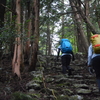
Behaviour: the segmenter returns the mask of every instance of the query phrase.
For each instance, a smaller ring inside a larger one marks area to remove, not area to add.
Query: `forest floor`
[[[49,66],[45,66],[44,73],[44,77],[47,78],[55,78],[56,76],[56,79],[50,82],[45,82],[46,87],[51,88],[57,90],[58,93],[56,93],[52,92],[55,97],[55,98],[50,99],[52,98],[45,99],[43,95],[39,98],[35,99],[32,100],[100,100],[100,93],[98,91],[95,79],[95,75],[90,75],[87,69],[86,63],[86,59],[83,58],[82,61],[80,57],[80,59],[76,59],[73,63],[72,61],[70,66],[74,69],[73,73],[74,74],[70,76],[64,75],[61,72],[61,66],[60,62],[57,62],[55,66],[55,61],[53,66],[47,65]],[[20,91],[24,93],[26,93],[29,91],[26,89],[26,85],[30,80],[31,82],[32,76],[28,73],[30,72],[24,72],[21,74],[22,80],[19,80],[18,77],[13,76],[12,73],[11,61],[12,60],[4,58],[0,64],[1,68],[0,66],[0,100],[12,100],[12,93],[17,92],[15,91]],[[78,95],[84,98],[80,99],[57,99],[58,95],[63,95],[61,94],[65,94],[69,95],[69,96],[74,95]],[[84,94],[86,93],[80,93],[76,90],[78,90],[81,88],[77,88],[78,84],[84,85],[84,84],[88,86],[83,87],[83,89],[87,89],[91,90],[91,92]],[[62,75],[63,77],[62,82],[58,82],[57,77],[57,76]],[[64,89],[68,89],[73,92],[71,92],[70,95],[68,92],[68,90],[66,94],[65,92]],[[75,88],[74,85],[77,85]],[[70,83],[67,82],[69,81]],[[21,100],[23,100],[22,98]],[[62,83],[64,84],[61,84]]]

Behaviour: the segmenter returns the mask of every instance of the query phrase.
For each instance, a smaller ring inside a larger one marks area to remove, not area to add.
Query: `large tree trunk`
[[[30,49],[31,45],[30,46],[31,42],[30,44],[30,38],[32,31],[31,32],[32,28],[32,21],[31,17],[32,17],[31,11],[31,7],[29,6],[31,6],[31,2],[29,0],[27,3],[27,8],[26,12],[27,10],[26,15],[27,13],[27,18],[25,19],[30,20],[28,22],[28,26],[26,27],[28,30],[26,34],[27,38],[26,44],[25,47],[25,59],[29,60]]]
[[[13,23],[13,27],[15,27],[15,23],[16,17],[14,17],[16,14],[16,1],[15,0],[11,0],[13,1],[8,5],[11,5],[12,8],[11,8],[13,12],[11,12],[11,20],[10,18],[11,22],[13,22],[12,25]],[[13,37],[10,42],[10,47],[9,47],[11,54],[12,59],[13,58],[14,48],[14,43],[15,39]]]
[[[32,44],[31,52],[29,64],[30,65],[29,70],[30,71],[31,71],[35,70],[37,61],[38,48],[39,38],[39,0],[33,0],[34,2],[33,10],[34,12],[33,11],[34,17],[34,27],[32,28],[34,28],[33,32],[34,38],[34,40]]]
[[[80,15],[77,13],[73,13],[76,15],[74,16],[77,23],[76,22],[77,26],[78,36],[78,40],[79,42],[77,43],[80,43],[79,46],[82,46],[77,48],[82,48],[82,51],[80,52],[85,52],[86,54],[88,50],[88,46],[89,46],[85,35],[84,32],[82,25],[82,21]],[[74,7],[76,6],[72,0],[70,0],[70,2],[73,12],[77,12],[77,9]]]
[[[18,75],[19,78],[21,78],[20,71],[20,66],[22,63],[22,56],[21,45],[21,41],[20,37],[18,37],[16,37],[15,42],[14,54],[12,62],[12,69],[13,73]],[[17,30],[18,34],[17,32],[18,36],[19,36],[19,35],[21,32],[21,28],[20,23],[21,25],[21,21],[20,18],[21,20],[20,13],[21,12],[20,9],[21,11],[20,2],[22,0],[16,0],[16,14],[17,12],[16,24]]]

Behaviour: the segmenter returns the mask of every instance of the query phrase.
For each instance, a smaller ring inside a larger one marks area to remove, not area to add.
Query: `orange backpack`
[[[96,35],[91,36],[91,41],[93,48],[93,49],[96,54],[100,54],[100,35],[98,34],[94,34]]]

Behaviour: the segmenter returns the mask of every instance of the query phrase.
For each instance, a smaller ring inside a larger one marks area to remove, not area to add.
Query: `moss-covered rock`
[[[35,100],[37,99],[33,99],[30,95],[25,94],[21,92],[16,92],[12,94],[12,98],[13,96],[12,100]]]
[[[57,97],[57,100],[69,100],[69,96],[67,95],[62,95],[64,94],[60,95]]]

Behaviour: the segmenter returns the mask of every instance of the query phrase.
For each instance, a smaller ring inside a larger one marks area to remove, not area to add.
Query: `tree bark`
[[[90,19],[89,16],[89,1],[87,0],[85,0],[85,16],[89,19]],[[87,35],[88,42],[90,45],[90,40],[91,32],[89,28],[89,26],[86,22]]]
[[[47,49],[47,55],[51,55],[51,39],[50,35],[51,37],[50,30],[50,26],[48,22],[47,27],[47,43],[46,41]]]
[[[33,0],[34,4],[33,9],[34,13],[33,11],[34,17],[34,26],[33,24],[34,31],[33,29],[34,40],[32,44],[30,57],[29,66],[30,64],[29,71],[31,71],[35,70],[37,61],[38,48],[39,38],[39,0]]]
[[[12,62],[12,70],[14,74],[18,74],[17,75],[21,80],[20,70],[20,66],[22,63],[22,59],[21,58],[22,54],[21,49],[21,41],[20,37],[17,37],[16,36],[15,43],[14,54]],[[20,23],[21,25],[21,22],[20,11],[21,13],[20,9],[21,11],[20,2],[22,0],[16,0],[16,14],[17,12],[16,24],[17,30],[18,34],[17,32],[18,36],[20,35],[21,28]]]
[[[78,13],[74,13],[75,15],[74,17],[75,17],[75,19],[77,23],[76,24],[77,24],[78,40],[79,42],[78,43],[80,43],[79,46],[82,46],[77,48],[81,48],[82,50],[81,52],[84,52],[87,53],[88,50],[88,47],[89,46],[85,34],[84,34],[84,31],[82,26],[82,21],[80,15]],[[70,2],[73,12],[77,12],[76,6],[72,0],[70,0]],[[78,5],[78,6],[80,6]],[[83,49],[82,48],[83,48]]]
[[[29,60],[30,48],[31,47],[30,38],[32,31],[31,32],[32,28],[32,9],[30,9],[31,7],[30,8],[31,1],[27,1],[27,10],[26,8],[27,13],[25,14],[27,14],[27,18],[25,19],[29,20],[28,25],[26,28],[28,29],[27,34],[26,32],[27,39],[25,47],[25,59]]]

